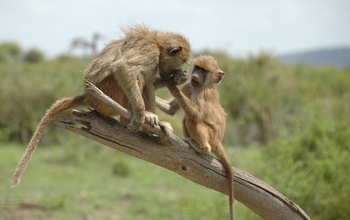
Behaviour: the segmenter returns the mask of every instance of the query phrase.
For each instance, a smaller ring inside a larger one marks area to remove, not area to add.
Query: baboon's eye
[[[197,65],[196,64],[195,68],[197,71],[206,72],[210,72],[204,68],[201,67]]]

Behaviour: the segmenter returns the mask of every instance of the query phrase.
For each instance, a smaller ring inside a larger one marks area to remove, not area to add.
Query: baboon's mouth
[[[192,77],[191,82],[191,86],[196,87],[200,86],[199,85],[199,81],[198,77]]]

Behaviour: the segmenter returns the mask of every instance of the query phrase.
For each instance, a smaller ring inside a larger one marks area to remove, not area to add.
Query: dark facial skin
[[[198,87],[203,85],[206,80],[208,72],[204,69],[197,66],[195,66],[193,71],[191,75],[191,86],[194,87]]]

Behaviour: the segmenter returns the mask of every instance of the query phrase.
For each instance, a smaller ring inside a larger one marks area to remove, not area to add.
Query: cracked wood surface
[[[73,113],[78,119],[73,119],[66,117],[59,117],[55,124],[114,149],[163,167],[180,175],[196,183],[217,191],[222,193],[228,196],[228,186],[226,172],[220,161],[211,156],[201,155],[197,153],[186,143],[174,135],[168,138],[163,138],[155,135],[151,136],[139,132],[133,133],[124,128],[118,121],[112,118],[106,118],[94,111],[88,112],[74,110]],[[251,175],[243,171],[233,167],[234,171],[234,181],[235,199],[241,202],[257,214],[264,219],[269,219],[273,220],[278,219],[290,220],[299,219],[310,219],[304,211],[296,204],[267,184]]]

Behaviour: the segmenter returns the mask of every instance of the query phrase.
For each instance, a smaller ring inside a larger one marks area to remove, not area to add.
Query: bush
[[[304,130],[301,130],[291,137],[277,140],[272,143],[266,150],[264,154],[267,167],[262,170],[264,178],[268,182],[282,193],[294,201],[309,214],[312,219],[350,219],[350,177],[348,174],[350,166],[349,154],[350,150],[350,126],[349,128],[350,116],[339,122],[317,118]]]
[[[62,62],[75,62],[79,60],[79,58],[73,56],[68,54],[63,54],[59,55],[56,59],[57,61]]]
[[[22,51],[20,46],[16,43],[15,43],[9,42],[11,43],[6,43],[0,44],[0,62],[12,62],[19,61]]]
[[[0,93],[0,102],[4,104],[0,109],[0,141],[12,141],[27,142],[31,136],[38,123],[45,112],[55,100],[63,97],[79,95],[83,92],[82,74],[81,73],[84,68],[80,62],[75,60],[67,63],[63,63],[58,61],[48,61],[34,64],[30,63],[18,63],[17,65],[7,64],[0,64],[0,76],[1,80]],[[48,126],[48,130],[52,130],[54,126]],[[49,132],[52,139],[55,135]]]
[[[341,118],[349,113],[350,105],[348,101],[350,97],[350,70],[340,69],[333,67],[314,67],[306,65],[288,66],[280,64],[269,52],[263,52],[256,54],[251,54],[247,59],[233,58],[226,54],[221,52],[210,52],[206,51],[202,53],[214,55],[213,56],[217,58],[220,68],[226,72],[226,76],[222,82],[218,87],[221,95],[221,102],[228,115],[228,127],[225,141],[227,144],[243,146],[256,145],[266,146],[273,139],[290,135],[294,128],[291,125],[293,121],[301,117],[307,120],[311,118],[314,112],[319,112],[322,116]]]
[[[32,49],[30,50],[24,54],[23,60],[26,62],[32,63],[36,63],[40,62],[44,60],[44,57],[43,53],[38,50],[34,49]]]

